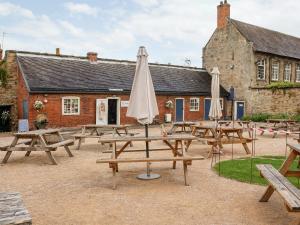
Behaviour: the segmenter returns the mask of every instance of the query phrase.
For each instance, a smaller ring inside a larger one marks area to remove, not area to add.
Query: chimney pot
[[[91,62],[97,62],[97,53],[95,52],[88,52],[87,55],[88,60]]]
[[[56,55],[59,56],[60,54],[60,48],[56,48]]]
[[[224,4],[223,1],[221,1],[217,8],[217,28],[220,29],[224,28],[226,27],[228,22],[228,18],[230,18],[230,4],[228,4],[227,0],[224,0]]]

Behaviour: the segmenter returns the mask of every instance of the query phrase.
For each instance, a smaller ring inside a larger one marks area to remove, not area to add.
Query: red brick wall
[[[120,97],[122,101],[129,100],[129,95],[118,95],[114,96],[110,95],[92,94],[50,94],[46,95],[40,94],[31,94],[29,98],[29,119],[30,127],[33,128],[33,123],[36,117],[40,113],[44,113],[48,116],[49,123],[48,127],[71,127],[80,125],[85,124],[95,123],[96,119],[96,99],[101,99],[109,97]],[[171,109],[167,109],[165,106],[166,101],[172,100],[175,106],[175,102],[175,98],[184,98],[184,119],[187,121],[196,121],[203,120],[204,114],[204,97],[200,97],[200,110],[196,112],[190,112],[190,96],[157,96],[157,100],[160,114],[159,113],[159,118],[160,122],[164,122],[164,115],[167,113],[171,113],[173,122],[175,119],[175,107]],[[62,98],[67,96],[73,96],[80,97],[80,115],[62,115]],[[120,111],[120,124],[132,124],[137,123],[135,119],[126,117],[127,108],[121,106]],[[33,109],[33,105],[36,100],[40,100],[44,101],[46,99],[47,101],[44,108],[41,112],[37,112]],[[22,104],[20,95],[26,96],[26,89],[20,85],[19,92],[20,106]],[[22,110],[19,110],[19,118],[23,117],[22,116]],[[21,107],[18,108],[21,109],[23,108]]]

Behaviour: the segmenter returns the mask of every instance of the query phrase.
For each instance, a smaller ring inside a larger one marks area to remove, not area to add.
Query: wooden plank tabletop
[[[108,128],[115,129],[113,128],[118,129],[127,128],[131,126],[129,125],[102,125],[92,124],[88,124],[86,125],[82,125],[82,127],[89,128]]]
[[[187,121],[184,121],[180,122],[174,122],[173,125],[177,126],[175,125],[179,126],[188,125],[186,126],[191,125],[195,125],[196,123],[197,122]]]
[[[19,132],[14,134],[15,136],[22,137],[27,136],[25,137],[30,136],[36,136],[40,135],[49,134],[55,133],[60,131],[60,129],[43,129],[39,130],[35,130],[26,132]]]
[[[163,141],[184,140],[197,140],[198,138],[192,135],[185,134],[183,135],[170,135],[163,137],[165,136],[150,136],[146,138],[147,137],[141,136],[119,136],[110,138],[108,137],[99,138],[100,141],[103,142],[115,142],[134,141],[159,141],[159,140]]]

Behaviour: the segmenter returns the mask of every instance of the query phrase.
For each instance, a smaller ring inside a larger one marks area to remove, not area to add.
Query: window
[[[300,82],[300,64],[297,64],[296,69],[296,82]]]
[[[80,113],[80,98],[78,97],[63,97],[62,100],[62,114],[65,115],[79,115]]]
[[[199,111],[199,108],[200,102],[199,98],[190,98],[190,111]]]
[[[272,65],[272,75],[271,80],[274,81],[278,81],[279,79],[279,62],[273,62]]]
[[[266,61],[263,59],[262,59],[258,61],[257,64],[257,79],[260,80],[265,80],[265,67]]]
[[[290,81],[291,79],[291,64],[286,64],[284,70],[284,81]]]

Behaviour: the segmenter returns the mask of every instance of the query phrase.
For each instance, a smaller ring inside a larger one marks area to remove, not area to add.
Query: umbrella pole
[[[149,158],[149,142],[146,142],[146,158]],[[147,177],[150,177],[150,164],[151,163],[147,162]],[[148,138],[148,124],[145,124],[145,137]]]
[[[160,178],[160,175],[158,174],[154,174],[152,173],[151,175],[150,170],[150,162],[147,162],[147,170],[146,174],[141,174],[137,176],[138,179],[145,180],[150,180]],[[149,158],[149,143],[150,142],[146,141],[146,158]],[[148,124],[145,124],[145,136],[146,138],[150,137],[148,135]]]

